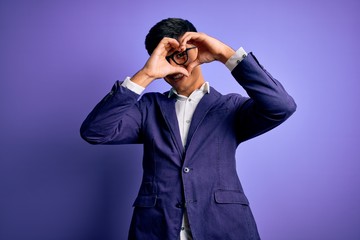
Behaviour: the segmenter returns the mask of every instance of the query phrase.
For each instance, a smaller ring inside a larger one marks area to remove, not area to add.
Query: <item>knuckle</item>
[[[160,41],[164,41],[168,42],[174,40],[172,38],[168,37],[162,37],[164,38]]]

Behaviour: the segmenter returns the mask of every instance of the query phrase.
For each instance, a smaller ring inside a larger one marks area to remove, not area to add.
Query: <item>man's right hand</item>
[[[186,75],[184,76],[189,76],[188,71],[184,67],[176,65],[172,65],[166,60],[166,56],[170,55],[173,52],[179,50],[180,46],[179,42],[176,39],[165,37],[159,43],[142,69],[134,75],[130,80],[134,82],[143,87],[147,86],[156,79],[163,78],[168,75],[179,73]]]

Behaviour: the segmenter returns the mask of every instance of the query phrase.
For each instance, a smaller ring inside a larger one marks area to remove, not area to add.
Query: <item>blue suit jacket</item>
[[[247,92],[250,98],[235,94],[222,95],[213,88],[202,99],[195,110],[189,131],[186,146],[182,146],[175,109],[175,99],[168,97],[168,93],[146,93],[138,101],[139,95],[121,86],[120,82],[116,83],[109,94],[98,104],[85,120],[81,128],[81,136],[87,141],[93,144],[118,144],[141,143],[144,147],[142,184],[134,204],[134,211],[128,239],[178,239],[184,210],[186,206],[193,237],[197,240],[222,239],[260,239],[257,227],[237,174],[235,155],[237,147],[241,142],[268,131],[286,120],[296,110],[296,104],[280,84],[261,66],[251,52],[232,72],[233,76]]]

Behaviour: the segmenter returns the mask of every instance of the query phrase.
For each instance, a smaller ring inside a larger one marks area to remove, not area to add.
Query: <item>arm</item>
[[[237,114],[239,123],[238,128],[239,141],[244,141],[266,132],[279,125],[292,115],[296,109],[296,104],[291,96],[288,94],[279,81],[278,81],[269,74],[258,61],[251,52],[246,58],[238,64],[232,72],[232,74],[237,81],[246,91],[250,97],[239,109]]]
[[[188,43],[194,44],[199,50],[198,58],[187,67],[190,73],[194,67],[203,63],[215,61],[219,61],[225,64],[231,70],[234,77],[251,98],[243,104],[239,104],[239,108],[237,113],[238,123],[237,130],[240,142],[261,134],[271,129],[285,121],[296,109],[296,104],[292,98],[285,90],[280,83],[269,74],[259,63],[252,53],[248,55],[246,53],[238,54],[242,52],[240,48],[237,52],[238,56],[234,55],[235,51],[225,44],[217,40],[202,33],[198,33],[188,32],[180,39],[181,49]],[[234,68],[233,60],[238,59]]]
[[[142,117],[140,103],[136,100],[140,97],[135,92],[126,88],[126,84],[122,84],[118,81],[113,87],[110,93],[103,98],[90,113],[81,126],[80,133],[83,139],[92,144],[106,144],[137,143],[141,142],[141,121]],[[181,67],[173,66],[167,62],[165,58],[169,52],[179,48],[179,42],[171,38],[163,38],[160,42],[142,69],[139,70],[130,80],[139,86],[144,88],[156,79],[161,78],[169,74],[178,73],[178,72],[188,76],[187,70]]]
[[[141,130],[141,113],[137,103],[139,95],[123,87],[120,82],[116,82],[111,90],[95,107],[90,113],[81,125],[80,132],[82,138],[86,141],[92,144],[135,143],[141,142],[140,132]]]

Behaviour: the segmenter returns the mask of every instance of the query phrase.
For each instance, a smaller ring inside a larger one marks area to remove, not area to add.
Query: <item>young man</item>
[[[147,35],[145,44],[150,57],[144,66],[133,76],[122,82],[116,82],[111,91],[97,105],[88,116],[81,127],[81,136],[91,144],[118,144],[141,143],[144,147],[142,184],[134,204],[134,211],[129,233],[129,239],[205,239],[234,239],[239,240],[260,239],[254,219],[236,171],[235,156],[237,146],[242,142],[261,134],[277,126],[286,120],[296,110],[296,104],[279,82],[272,77],[259,63],[252,53],[248,54],[241,48],[235,52],[231,47],[203,33],[198,33],[193,25],[187,20],[172,18],[161,21],[154,26]],[[230,70],[234,78],[246,91],[250,98],[235,94],[221,95],[205,81],[199,65],[219,60]],[[147,93],[138,99],[143,90],[153,81],[162,77],[172,86],[171,90],[165,93]]]

